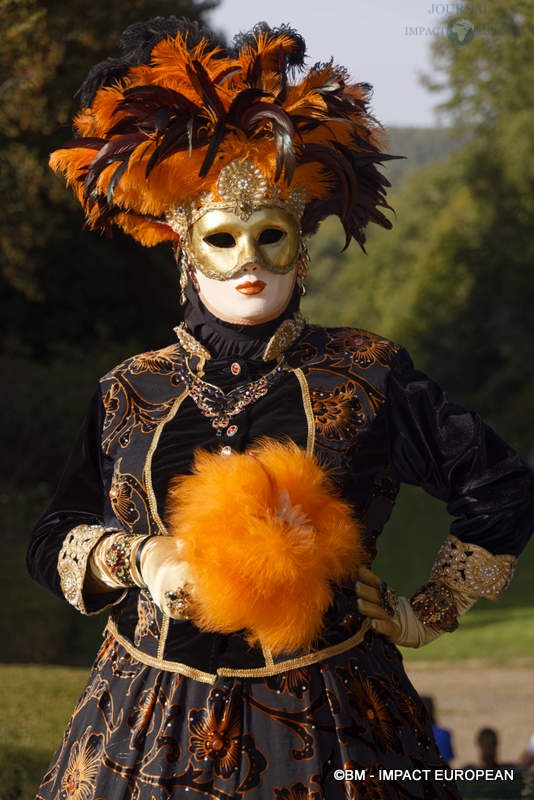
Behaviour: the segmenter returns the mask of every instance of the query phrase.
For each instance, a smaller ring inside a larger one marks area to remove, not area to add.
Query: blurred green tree
[[[534,216],[534,113],[531,90],[534,80],[534,7],[529,0],[496,0],[483,6],[487,13],[472,18],[478,31],[473,41],[465,46],[454,45],[446,36],[434,39],[434,73],[424,81],[432,90],[449,93],[438,107],[452,123],[455,134],[464,143],[444,162],[410,173],[391,200],[398,213],[393,232],[370,231],[367,260],[355,253],[333,265],[332,231],[327,229],[317,254],[324,259],[312,278],[327,290],[321,292],[321,306],[309,300],[318,321],[332,320],[372,327],[408,345],[420,365],[446,384],[452,394],[478,409],[516,445],[528,448],[533,439],[534,369],[530,346],[534,336],[534,244],[531,233]],[[333,286],[344,290],[337,300],[331,294],[326,272]]]
[[[133,0],[123,3],[47,0],[0,0],[0,11],[4,33],[0,55],[0,193],[4,210],[0,222],[0,256],[2,267],[0,278],[0,348],[14,353],[45,357],[66,346],[80,348],[133,339],[156,344],[165,338],[177,312],[175,281],[168,247],[147,251],[119,235],[110,243],[82,230],[82,214],[59,179],[50,173],[47,165],[48,153],[70,137],[70,124],[76,105],[74,95],[91,66],[110,55],[117,54],[120,34],[128,24],[157,15],[184,16],[204,22],[206,13],[218,4],[218,0]],[[157,304],[144,303],[144,314],[139,316],[140,298],[158,296]]]

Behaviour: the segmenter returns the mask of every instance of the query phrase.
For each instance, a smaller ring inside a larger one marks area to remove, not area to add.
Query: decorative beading
[[[61,588],[67,601],[82,613],[87,614],[83,594],[83,588],[86,574],[88,558],[100,539],[107,534],[117,532],[117,529],[105,527],[97,524],[81,524],[72,529],[66,536],[58,556],[57,568],[60,579]]]
[[[217,436],[222,436],[223,430],[229,427],[232,417],[240,413],[244,408],[265,396],[274,385],[279,382],[283,374],[283,365],[279,361],[271,371],[252,382],[239,385],[226,393],[217,386],[203,381],[189,369],[186,360],[184,360],[183,368],[178,368],[176,374],[179,380],[183,381],[188,390],[189,396],[197,406],[202,415],[211,420],[212,427],[216,430]]]
[[[126,588],[130,588],[137,585],[132,576],[131,562],[132,556],[132,546],[139,543],[140,539],[144,539],[144,537],[135,536],[119,533],[106,542],[104,561],[105,567],[110,577],[116,581],[119,586]]]
[[[184,322],[181,323],[173,329],[182,348],[190,355],[197,356],[200,360],[204,362],[211,359],[211,353],[188,331]]]
[[[295,312],[292,319],[287,319],[282,322],[268,342],[262,357],[262,361],[280,360],[284,354],[300,336],[306,324],[304,316],[299,312]]]
[[[410,605],[422,623],[445,632],[453,632],[458,626],[458,620],[459,612],[453,592],[445,584],[429,581],[414,595],[410,599]]]
[[[191,199],[179,206],[171,207],[166,213],[166,219],[171,228],[178,233],[183,247],[188,240],[188,231],[197,219],[209,210],[216,209],[230,210],[246,222],[256,209],[266,206],[274,206],[284,208],[300,222],[306,202],[304,190],[296,186],[283,198],[278,187],[270,185],[259,167],[250,161],[235,159],[221,170],[216,187],[218,200],[211,192],[203,192],[195,199]]]
[[[430,581],[445,584],[454,591],[477,598],[484,597],[493,600],[498,599],[508,586],[513,576],[517,559],[510,555],[494,555],[478,545],[463,542],[451,534],[445,541],[439,551],[431,572]]]

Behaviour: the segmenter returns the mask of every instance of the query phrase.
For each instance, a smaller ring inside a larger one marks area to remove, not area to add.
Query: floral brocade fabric
[[[106,638],[63,740],[37,795],[38,800],[181,800],[185,798],[223,800],[460,800],[452,784],[432,780],[380,780],[379,770],[441,770],[446,766],[437,753],[426,711],[405,674],[396,648],[370,633],[359,647],[321,663],[262,679],[220,678],[213,687],[139,663],[110,636]],[[358,780],[336,780],[334,775],[337,769],[358,770]]]

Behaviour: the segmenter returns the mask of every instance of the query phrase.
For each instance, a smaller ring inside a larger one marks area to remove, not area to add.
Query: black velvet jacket
[[[480,545],[493,554],[519,554],[527,542],[534,519],[534,481],[526,465],[479,417],[452,403],[437,384],[414,368],[406,351],[391,342],[366,331],[341,328],[323,329],[309,326],[286,353],[286,365],[266,395],[242,409],[221,437],[189,396],[183,380],[185,353],[179,344],[130,358],[103,377],[91,402],[89,412],[52,501],[34,529],[28,553],[30,574],[47,589],[63,597],[57,570],[57,557],[68,531],[83,523],[102,524],[141,534],[165,534],[165,499],[170,478],[190,470],[195,449],[215,450],[226,444],[241,452],[260,437],[290,438],[328,465],[342,493],[364,523],[371,561],[375,551],[375,542],[391,512],[401,481],[419,485],[445,502],[454,519],[451,532],[462,541]],[[110,629],[140,661],[208,680],[219,670],[265,670],[265,653],[248,645],[242,636],[201,633],[192,623],[171,620],[157,609],[147,590],[130,589],[127,593],[85,597],[86,610],[92,614],[115,601]],[[189,308],[188,327],[210,350],[213,358],[206,362],[204,380],[228,391],[274,369],[260,358],[273,324],[250,329],[223,325],[197,306]],[[361,626],[352,586],[339,587],[316,649],[325,652],[356,635]],[[279,670],[298,654],[282,654],[274,667]]]

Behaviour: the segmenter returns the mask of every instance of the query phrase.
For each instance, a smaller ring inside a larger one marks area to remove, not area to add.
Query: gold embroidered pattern
[[[184,322],[173,329],[181,346],[189,355],[195,355],[203,362],[212,358],[209,352],[188,330]]]
[[[66,536],[58,556],[57,568],[60,579],[61,588],[67,601],[82,613],[88,614],[83,597],[83,588],[87,567],[87,562],[91,552],[101,538],[108,533],[117,533],[117,528],[107,528],[101,525],[82,524],[72,529]]]
[[[451,534],[445,541],[439,551],[431,572],[430,580],[440,583],[444,583],[451,589],[476,598],[484,597],[493,600],[498,599],[508,586],[512,578],[517,560],[513,555],[494,555],[478,545],[463,542]]]
[[[274,334],[268,342],[262,357],[263,361],[266,362],[273,360],[280,360],[287,349],[289,349],[292,345],[300,336],[306,324],[305,319],[300,312],[295,312],[292,319],[287,319],[282,322]]]
[[[293,373],[299,381],[307,423],[308,432],[307,437],[307,444],[306,451],[308,455],[313,455],[315,448],[315,419],[313,411],[308,383],[301,368],[286,367],[286,370]]]

